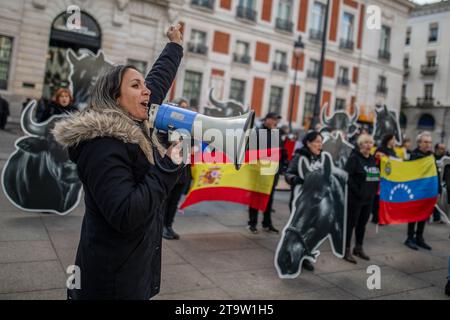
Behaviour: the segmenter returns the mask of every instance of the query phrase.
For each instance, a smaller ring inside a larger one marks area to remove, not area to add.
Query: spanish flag
[[[203,201],[225,201],[237,203],[252,207],[263,212],[267,205],[273,185],[275,172],[277,171],[279,158],[278,155],[272,158],[272,152],[279,153],[279,149],[270,149],[272,150],[247,151],[245,163],[241,166],[240,170],[236,170],[233,163],[227,160],[216,163],[202,162],[191,165],[191,170],[193,182],[186,198],[180,208],[182,209]],[[203,159],[218,158],[222,159],[227,157],[225,157],[203,153]]]
[[[397,224],[421,221],[426,220],[432,213],[438,197],[438,177],[434,156],[430,156],[424,158],[412,161],[403,161],[385,157],[381,159],[380,207],[379,216],[379,220],[380,224]]]

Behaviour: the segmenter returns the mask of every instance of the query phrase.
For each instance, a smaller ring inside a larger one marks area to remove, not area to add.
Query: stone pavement
[[[246,229],[247,213],[243,206],[220,202],[200,204],[187,209],[184,215],[177,215],[174,228],[182,236],[180,241],[163,241],[163,256],[161,293],[155,299],[448,299],[443,293],[447,274],[447,260],[450,253],[449,227],[445,225],[428,224],[424,234],[434,251],[412,251],[403,245],[406,231],[406,225],[380,227],[378,232],[373,224],[368,224],[365,248],[371,259],[370,264],[359,259],[357,266],[336,258],[332,253],[329,243],[325,242],[320,249],[321,253],[313,273],[305,271],[296,279],[279,280],[274,265],[274,256],[279,237],[262,231],[258,235],[249,234]],[[0,299],[65,299],[66,266],[73,264],[84,210],[83,204],[67,216],[21,212],[10,203],[0,191]],[[273,218],[275,226],[282,228],[288,219],[288,192],[276,192]],[[12,133],[0,132],[0,168],[5,164],[5,154],[14,150],[13,143],[17,136]],[[366,269],[372,263],[381,267],[381,290],[369,290],[366,284],[368,276]]]

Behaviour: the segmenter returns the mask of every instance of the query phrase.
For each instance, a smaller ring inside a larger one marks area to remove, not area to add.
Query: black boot
[[[353,255],[360,257],[362,259],[366,260],[370,260],[369,256],[366,255],[362,247],[363,246],[356,245],[353,251]]]
[[[176,240],[180,239],[180,236],[173,230],[171,226],[168,227],[164,226],[163,229],[163,235],[162,233],[163,238],[167,239],[168,240]]]
[[[314,271],[314,266],[309,260],[305,259],[302,264],[302,267],[307,270],[310,271]]]
[[[417,246],[427,250],[432,250],[432,247],[430,246],[426,243],[425,242],[423,238],[424,237],[416,237],[415,241]]]
[[[357,264],[357,262],[351,253],[351,252],[350,248],[346,248],[345,252],[344,259],[345,260],[351,263],[356,264]]]
[[[418,250],[418,248],[414,239],[412,238],[407,238],[407,239],[404,243],[405,245],[411,249],[416,250]]]

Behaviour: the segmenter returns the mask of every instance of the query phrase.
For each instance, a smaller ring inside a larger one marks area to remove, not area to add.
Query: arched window
[[[67,28],[66,23],[72,14],[64,12],[57,16],[52,25],[50,40],[50,46],[71,48],[75,51],[81,48],[91,49],[95,54],[101,46],[101,30],[98,24],[93,17],[84,12],[81,12],[81,23],[80,28]]]
[[[419,118],[418,125],[418,129],[431,131],[434,130],[435,126],[435,121],[433,116],[429,114],[424,114]]]
[[[405,112],[400,112],[400,116],[399,120],[400,122],[400,126],[403,130],[404,129],[407,127],[407,118],[405,114],[403,113]]]

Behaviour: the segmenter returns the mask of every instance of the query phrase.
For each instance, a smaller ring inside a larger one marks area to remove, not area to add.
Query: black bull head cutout
[[[335,132],[330,134],[325,137],[322,150],[328,152],[332,157],[334,163],[337,168],[343,169],[354,148],[352,144],[345,140],[341,132]]]
[[[80,110],[84,109],[88,103],[89,93],[92,86],[93,86],[100,75],[112,67],[111,63],[107,61],[104,55],[101,51],[96,55],[86,49],[84,53],[78,56],[70,49],[67,52],[67,59],[71,67],[71,72],[69,78],[71,92],[74,94],[74,105]]]
[[[54,116],[42,123],[36,123],[33,119],[33,114],[36,107],[36,101],[31,101],[25,109],[22,115],[21,122],[22,129],[27,135],[18,139],[15,144],[17,150],[11,154],[3,170],[2,177],[2,184],[4,192],[13,205],[25,211],[50,212],[61,214],[66,214],[78,205],[81,197],[82,185],[77,174],[76,165],[69,160],[68,153],[54,139],[50,132],[56,122],[66,116]]]
[[[305,259],[315,262],[320,253],[317,249],[326,239],[330,240],[333,253],[340,258],[344,256],[345,244],[346,221],[347,173],[335,167],[330,154],[323,152],[321,160],[311,164],[306,158],[300,158],[299,173],[304,180],[303,185],[296,187],[290,219],[283,231],[275,257],[275,265],[280,278],[296,278],[301,272],[301,265]]]
[[[324,129],[328,131],[339,131],[347,134],[348,137],[350,137],[357,133],[359,125],[357,123],[358,118],[359,114],[356,108],[353,115],[349,116],[345,110],[338,110],[334,112],[331,116],[326,116],[329,111],[329,105],[328,103],[321,109],[321,123]]]
[[[205,107],[205,115],[216,117],[229,117],[238,116],[243,114],[247,112],[247,110],[244,110],[244,106],[240,103],[234,100],[226,101],[219,101],[214,98],[213,93],[214,88],[211,88],[209,94],[209,99],[213,107]]]
[[[402,144],[402,137],[399,123],[398,119],[396,112],[389,110],[386,105],[381,106],[377,105],[375,109],[376,115],[376,120],[374,126],[373,138],[376,144],[380,145],[383,136],[389,134],[393,134],[398,144]]]

